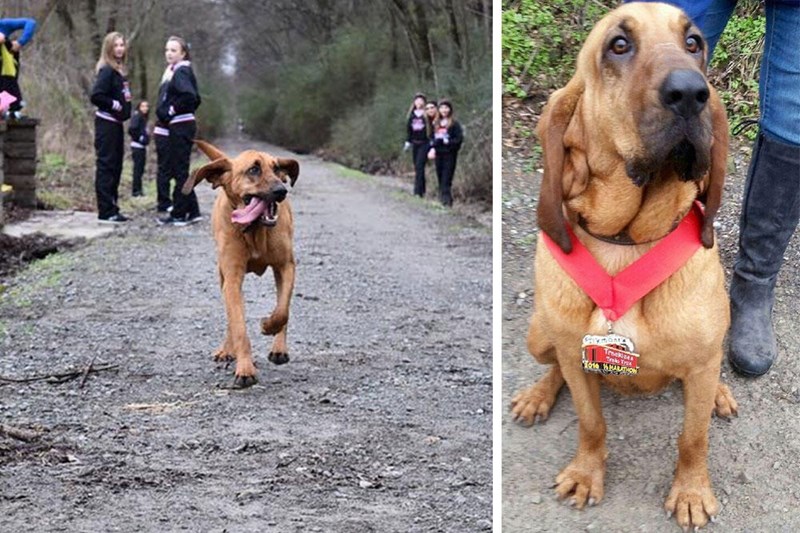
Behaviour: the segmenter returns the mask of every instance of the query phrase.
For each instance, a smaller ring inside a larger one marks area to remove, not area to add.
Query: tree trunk
[[[392,5],[399,21],[403,26],[407,34],[412,55],[415,61],[418,77],[423,82],[433,79],[431,49],[426,12],[425,9],[432,6],[426,3],[424,7],[413,0],[392,0]]]
[[[60,2],[57,2],[56,13],[58,17],[66,28],[69,39],[73,41],[75,36],[74,32],[75,26],[74,21],[69,10],[67,6]]]
[[[429,5],[422,6],[418,3],[413,1],[411,3],[413,15],[416,20],[414,31],[419,48],[423,79],[428,80],[433,77],[433,72],[431,52],[432,46],[429,37],[429,31],[426,12]]]
[[[456,7],[453,0],[448,0],[446,8],[448,15],[451,37],[455,46],[457,65],[468,74],[467,55],[465,47],[466,39],[462,39],[459,29],[458,20],[461,14],[456,13]],[[465,30],[464,37],[466,38],[467,33]]]
[[[102,50],[102,42],[103,36],[100,35],[100,30],[97,18],[97,0],[86,0],[87,17],[89,22],[90,34],[90,38],[92,45],[92,49],[95,60],[100,57],[100,54]]]
[[[45,4],[40,10],[35,13],[34,17],[37,22],[39,32],[42,28],[45,22],[51,13],[55,8],[61,9],[65,8],[63,2],[59,0],[48,0]]]
[[[112,7],[107,21],[106,30],[106,34],[117,31],[118,4],[116,3],[112,3]]]
[[[139,96],[139,100],[148,100],[148,87],[147,64],[144,48],[141,46],[137,48],[138,65],[137,63],[139,78],[139,85],[140,89]]]
[[[492,4],[491,0],[482,0],[483,10],[483,15],[484,33],[486,37],[488,47],[491,51],[492,45]]]

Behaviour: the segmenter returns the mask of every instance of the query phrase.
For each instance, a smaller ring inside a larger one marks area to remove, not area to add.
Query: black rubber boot
[[[768,371],[777,357],[777,344],[772,321],[772,313],[777,275],[783,261],[784,253],[800,218],[800,146],[783,143],[760,132],[756,142],[745,188],[740,225],[739,247],[730,288],[731,308],[730,349],[728,357],[733,369],[742,376],[753,377],[762,375]]]

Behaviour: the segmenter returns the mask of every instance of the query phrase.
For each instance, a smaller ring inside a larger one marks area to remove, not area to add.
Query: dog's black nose
[[[700,113],[705,106],[710,94],[705,78],[698,71],[687,69],[679,69],[671,72],[664,81],[659,90],[660,98],[663,105],[681,117],[689,118]]]
[[[286,197],[288,192],[285,186],[281,185],[276,185],[278,186],[273,187],[270,192],[273,197],[275,202],[279,202],[283,201]]]

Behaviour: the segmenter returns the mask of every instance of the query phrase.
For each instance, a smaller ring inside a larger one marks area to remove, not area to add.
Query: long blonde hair
[[[422,93],[416,93],[413,98],[410,105],[409,109],[407,113],[407,117],[410,117],[415,108],[415,101],[419,98],[420,98],[424,101],[422,108],[424,112],[424,110],[427,103],[427,97]]]
[[[109,66],[124,75],[126,74],[126,65],[128,51],[127,48],[127,42],[122,33],[114,31],[107,34],[103,41],[100,56],[96,65],[96,74],[105,66]],[[113,52],[116,39],[122,39],[126,46],[125,53],[120,61],[117,61]]]

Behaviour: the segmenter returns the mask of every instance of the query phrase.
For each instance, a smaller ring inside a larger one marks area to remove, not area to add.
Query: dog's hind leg
[[[233,352],[236,358],[236,363],[234,387],[239,388],[249,387],[257,382],[255,368],[252,358],[251,345],[246,330],[242,285],[244,276],[244,268],[233,265],[232,268],[221,270],[222,293],[225,304],[228,325],[227,328],[226,339],[223,349],[227,345]]]
[[[271,351],[267,359],[275,364],[283,364],[289,362],[289,357],[286,339],[290,303],[294,285],[295,273],[295,266],[294,261],[290,260],[280,267],[273,267],[273,271],[276,285],[277,299],[276,306],[270,316],[261,320],[261,332],[266,335],[275,335]]]

